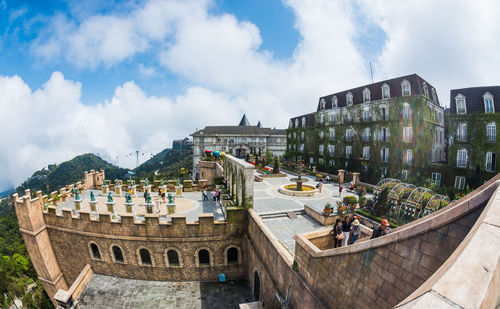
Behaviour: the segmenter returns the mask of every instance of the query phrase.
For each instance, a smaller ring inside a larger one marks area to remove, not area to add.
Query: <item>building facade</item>
[[[200,178],[199,160],[203,157],[205,149],[218,150],[232,155],[238,158],[245,158],[248,153],[264,153],[269,150],[275,156],[283,156],[286,148],[286,132],[282,129],[263,128],[260,123],[252,127],[244,114],[238,126],[208,126],[191,134],[193,138],[193,178]]]
[[[448,160],[449,174],[448,179],[449,185],[461,190],[470,187],[477,187],[498,173],[496,162],[496,154],[500,152],[500,144],[497,139],[497,128],[500,123],[500,86],[493,86],[489,87],[479,87],[456,89],[450,90],[450,110],[447,116],[448,133],[449,137]]]
[[[317,166],[320,171],[335,172],[339,169],[360,170],[364,179],[375,183],[383,177],[421,177],[431,178],[433,168],[431,165],[439,165],[445,161],[444,109],[440,104],[435,88],[419,76],[415,74],[378,82],[320,97],[316,112],[291,118],[287,132],[287,154],[292,160],[303,161],[307,164]]]

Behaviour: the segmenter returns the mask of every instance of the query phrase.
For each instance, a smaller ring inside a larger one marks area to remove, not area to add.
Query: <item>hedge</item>
[[[358,208],[355,212],[370,219],[379,223],[382,221],[382,218],[375,216],[364,211],[359,209]],[[389,222],[389,224],[391,228],[395,228],[399,226],[394,224],[393,224]]]

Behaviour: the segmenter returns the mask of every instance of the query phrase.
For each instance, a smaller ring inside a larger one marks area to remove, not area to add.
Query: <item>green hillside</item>
[[[187,178],[192,169],[192,150],[180,150],[166,149],[145,162],[135,169],[137,179],[142,179],[146,177],[150,179],[168,179]],[[186,174],[182,177],[180,173],[181,168],[185,168]]]
[[[44,192],[56,190],[66,185],[74,183],[82,180],[84,172],[93,169],[97,170],[104,169],[105,173],[107,179],[125,178],[128,171],[127,169],[120,168],[105,161],[96,155],[90,154],[84,154],[62,163],[58,165],[54,164],[48,166],[48,169],[44,169],[37,171],[27,180],[15,190],[22,195],[25,189],[29,189],[33,192],[37,190],[41,190]],[[47,191],[47,185],[49,186]]]

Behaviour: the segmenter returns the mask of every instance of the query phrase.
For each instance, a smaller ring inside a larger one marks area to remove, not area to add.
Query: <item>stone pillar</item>
[[[107,211],[111,213],[112,213],[113,217],[117,216],[117,214],[115,208],[115,203],[114,201],[112,202],[106,202],[107,207]]]
[[[134,215],[135,217],[135,213],[134,204],[133,202],[129,203],[125,203],[125,209],[127,213],[130,213]]]
[[[345,170],[343,170],[339,169],[338,172],[338,183],[343,185],[344,181],[345,174]]]
[[[102,193],[103,195],[107,195],[108,193],[109,186],[105,183],[106,184],[103,184],[101,188],[102,188]]]
[[[351,173],[353,174],[353,184],[356,185],[357,185],[360,180],[359,178],[360,174],[361,173],[355,172]]]
[[[75,198],[74,201],[74,207],[73,212],[74,214],[78,214],[80,209],[81,209],[81,205],[82,201],[81,198],[77,200]]]
[[[152,214],[153,212],[154,203],[152,202],[150,203],[146,203],[146,211],[148,214]]]
[[[167,206],[168,214],[175,214],[176,207],[175,203],[167,203]]]
[[[176,190],[176,197],[181,197],[183,196],[182,191],[182,187],[183,186],[179,185],[174,188],[176,188],[175,192]]]
[[[122,196],[122,186],[121,184],[117,184],[115,187],[115,196],[120,197]]]
[[[96,217],[98,212],[97,209],[97,201],[93,200],[95,201],[89,201],[90,208],[92,216],[95,217]]]

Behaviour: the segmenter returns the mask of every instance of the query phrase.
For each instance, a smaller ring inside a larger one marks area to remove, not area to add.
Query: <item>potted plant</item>
[[[323,176],[324,175],[318,174],[316,174],[315,177],[316,177],[316,181],[321,181]]]
[[[326,203],[323,211],[325,216],[329,216],[332,213],[333,209],[332,205],[330,203]]]
[[[346,211],[346,206],[342,203],[344,202],[338,201],[337,202],[337,212],[341,218],[343,218]]]
[[[352,212],[356,209],[358,200],[353,196],[346,196],[345,198],[344,196],[343,202],[346,207],[348,206],[351,210],[351,212]]]

